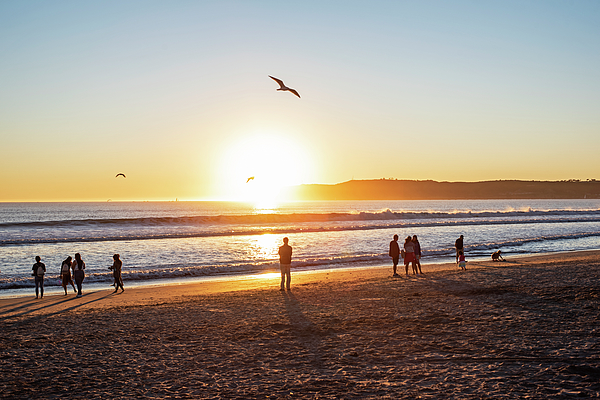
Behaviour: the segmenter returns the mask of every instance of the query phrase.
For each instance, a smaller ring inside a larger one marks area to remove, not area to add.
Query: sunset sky
[[[163,200],[243,199],[258,191],[276,192],[281,186],[305,183],[337,183],[353,179],[431,179],[440,181],[600,179],[600,1],[163,1],[4,1],[0,2],[0,201]],[[299,92],[302,98],[280,91],[268,75],[274,75]],[[114,178],[121,171],[128,178]]]

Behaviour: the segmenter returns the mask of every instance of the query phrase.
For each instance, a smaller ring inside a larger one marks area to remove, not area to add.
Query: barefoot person
[[[466,261],[465,256],[463,251],[461,250],[459,253],[459,266],[462,270],[466,270]]]
[[[412,242],[412,238],[413,237],[409,236],[405,239],[404,248],[405,254],[404,257],[405,271],[408,276],[408,272],[409,264],[412,263],[413,272],[416,274],[415,260],[414,243]]]
[[[84,273],[85,265],[79,253],[75,253],[75,259],[72,264],[73,274],[77,288],[78,293],[76,297],[81,299],[82,295],[82,283],[84,279],[85,275]]]
[[[463,235],[459,235],[461,236],[455,241],[456,255],[456,263],[460,262],[459,261],[459,252],[463,251],[464,254],[464,245],[463,241],[464,239]]]
[[[398,277],[397,271],[397,267],[399,260],[400,254],[400,250],[398,242],[399,237],[395,234],[392,241],[390,242],[389,255],[392,259],[393,263],[393,275],[394,277]]]
[[[36,262],[32,268],[33,274],[32,274],[35,278],[35,284],[36,300],[39,295],[39,291],[41,291],[41,298],[43,298],[44,290],[44,277],[46,270],[45,264],[41,262],[41,258],[38,256],[35,257]]]
[[[415,273],[417,273],[417,269],[415,268],[418,268],[418,272],[419,274],[423,274],[421,268],[420,260],[422,255],[421,251],[421,247],[416,235],[413,235],[412,240],[414,246],[415,260],[413,264],[413,268]]]
[[[292,247],[288,245],[289,238],[285,237],[283,239],[283,245],[279,247],[278,253],[280,257],[281,283],[280,291],[284,291],[284,282],[286,290],[290,290],[291,278],[291,267]]]
[[[75,285],[72,279],[71,273],[72,257],[68,256],[62,263],[61,268],[61,277],[62,285],[66,296],[67,294],[67,286],[70,284],[73,288],[74,292],[76,293]]]
[[[491,255],[492,260],[496,262],[497,261],[505,261],[505,260],[501,255],[501,250],[498,250]]]
[[[113,271],[113,275],[115,283],[115,289],[113,293],[116,293],[120,285],[122,292],[124,292],[124,290],[121,273],[122,266],[122,262],[120,259],[120,255],[118,254],[114,254],[113,257],[113,264],[109,269]]]

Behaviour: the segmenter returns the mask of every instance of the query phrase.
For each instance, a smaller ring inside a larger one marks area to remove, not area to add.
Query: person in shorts
[[[72,278],[71,273],[72,257],[68,256],[61,264],[61,279],[63,288],[66,296],[67,294],[67,287],[69,284],[72,286],[75,293],[77,292]]]

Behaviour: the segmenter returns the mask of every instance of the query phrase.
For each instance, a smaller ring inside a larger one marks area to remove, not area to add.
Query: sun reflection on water
[[[264,234],[258,236],[252,237],[248,246],[251,256],[255,259],[272,259],[278,257],[278,250],[281,240],[280,235],[268,234]]]

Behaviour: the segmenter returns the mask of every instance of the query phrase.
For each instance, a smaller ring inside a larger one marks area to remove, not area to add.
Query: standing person
[[[466,270],[466,260],[464,254],[465,253],[461,250],[459,253],[459,266],[462,270]]]
[[[71,274],[72,257],[68,256],[62,263],[61,268],[61,275],[62,285],[65,292],[65,295],[67,295],[67,288],[68,284],[71,284],[75,293],[77,292],[74,285]]]
[[[290,289],[291,279],[291,267],[292,247],[288,245],[289,238],[285,237],[283,239],[283,245],[279,247],[278,253],[280,257],[281,283],[280,291],[284,291],[284,282],[287,290],[292,290]]]
[[[36,262],[32,268],[33,274],[32,274],[35,278],[35,286],[36,298],[37,300],[40,290],[41,292],[41,298],[43,298],[44,288],[44,277],[46,270],[45,264],[41,262],[41,258],[38,256],[35,257]]]
[[[416,274],[414,244],[412,241],[412,237],[408,236],[405,240],[404,247],[405,253],[404,260],[406,275],[408,275],[409,262],[410,263],[412,263],[413,272]]]
[[[72,264],[73,274],[77,288],[78,293],[76,297],[81,299],[82,295],[82,283],[84,279],[85,275],[84,273],[85,265],[79,253],[75,253],[75,259]]]
[[[121,273],[122,266],[122,262],[120,259],[120,255],[118,254],[114,254],[113,256],[113,260],[114,260],[113,264],[109,269],[113,271],[113,273],[115,284],[115,289],[113,293],[116,293],[120,285],[122,292],[124,292],[124,290]]]
[[[414,235],[413,234],[412,241],[414,245],[415,261],[413,264],[413,268],[418,267],[418,272],[419,274],[423,274],[421,268],[420,260],[422,255],[421,251],[421,247],[416,235]],[[415,272],[416,274],[416,270],[415,268]]]
[[[399,238],[397,234],[395,234],[392,241],[390,242],[389,255],[392,259],[393,263],[393,275],[394,277],[398,277],[397,270],[397,265],[399,261],[400,254],[400,250],[399,246],[398,241]]]
[[[456,263],[460,262],[459,261],[459,252],[463,251],[464,254],[464,246],[463,239],[464,239],[463,235],[459,235],[461,236],[455,241],[456,255]]]

